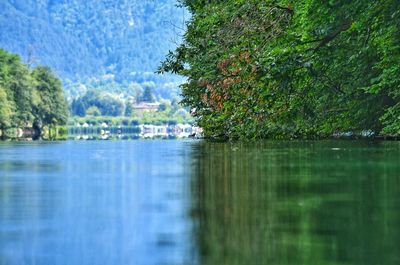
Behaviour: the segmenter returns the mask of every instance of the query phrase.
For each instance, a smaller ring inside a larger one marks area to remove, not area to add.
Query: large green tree
[[[11,125],[11,120],[13,107],[11,103],[7,97],[7,94],[4,88],[0,86],[0,129],[1,129],[5,128]]]
[[[35,89],[41,103],[35,106],[35,115],[36,119],[35,121],[39,124],[50,124],[54,125],[59,124],[66,124],[68,117],[68,106],[63,94],[62,85],[59,79],[55,77],[51,70],[47,67],[36,67],[32,72],[32,76],[36,82],[35,83]]]
[[[25,126],[33,121],[34,117],[32,111],[33,105],[38,104],[34,94],[34,90],[32,84],[33,81],[26,66],[22,65],[19,56],[10,54],[4,50],[0,49],[0,80],[8,99],[14,102],[15,108],[12,117],[12,126]]]
[[[40,66],[30,71],[26,65],[22,64],[19,56],[11,54],[0,48],[0,130],[5,130],[15,128],[35,127],[40,130],[42,126],[53,125],[65,125],[67,121],[68,113],[67,105],[63,93],[60,80],[53,74],[49,68]]]
[[[217,138],[267,138],[325,137],[336,133],[372,131],[376,133],[398,134],[400,130],[399,118],[400,54],[400,23],[399,0],[371,1],[329,1],[307,0],[292,1],[282,0],[238,0],[216,1],[182,0],[182,4],[192,12],[192,18],[186,31],[182,45],[168,55],[159,72],[172,72],[187,76],[188,82],[182,86],[185,105],[192,107],[200,125],[204,128],[206,136]]]

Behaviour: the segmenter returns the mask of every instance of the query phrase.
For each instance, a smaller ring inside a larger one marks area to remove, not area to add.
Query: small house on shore
[[[132,106],[134,113],[139,116],[143,116],[144,113],[154,112],[158,111],[160,107],[160,103],[152,103],[142,102]]]

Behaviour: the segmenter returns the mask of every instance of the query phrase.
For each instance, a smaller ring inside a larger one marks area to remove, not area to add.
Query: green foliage
[[[35,105],[36,118],[35,122],[42,124],[66,124],[68,117],[68,107],[65,99],[63,95],[62,86],[60,81],[52,72],[48,67],[43,67],[39,66],[32,71],[32,77],[36,80],[35,84],[35,88],[37,93],[39,97],[39,104]]]
[[[140,116],[132,116],[136,119],[139,120],[141,124],[152,124],[154,125],[165,124],[190,123],[193,123],[193,119],[187,111],[182,108],[181,108],[176,111],[175,111],[170,107],[168,107],[164,110],[160,110],[156,112],[147,112]]]
[[[82,124],[86,123],[95,126],[99,126],[103,123],[105,123],[109,126],[138,126],[142,124],[150,124],[155,125],[168,124],[173,125],[171,124],[186,123],[193,124],[194,120],[189,116],[182,117],[178,115],[173,115],[176,113],[160,112],[155,112],[153,113],[146,113],[140,117],[135,116],[129,117],[122,117],[100,116],[91,116],[79,117],[77,116],[70,119],[67,126],[74,127],[78,123]]]
[[[94,115],[93,111],[100,115],[113,116],[124,116],[125,105],[123,101],[116,95],[98,90],[90,90],[83,96],[73,101],[71,105],[71,110],[74,115],[82,116],[89,115]],[[92,108],[95,107],[96,109]]]
[[[206,136],[214,138],[246,139],[259,138],[302,138],[325,137],[338,133],[351,131],[357,134],[369,129],[377,133],[399,134],[400,58],[400,4],[397,0],[374,1],[329,1],[307,0],[296,1],[274,0],[263,1],[259,0],[246,1],[241,0],[213,1],[181,0],[182,4],[193,13],[182,45],[168,55],[158,71],[176,73],[187,77],[188,82],[182,86],[185,105],[192,108],[200,126],[204,128]]]
[[[138,119],[145,123],[160,122],[164,123],[165,121],[172,120],[179,122],[191,122],[192,118],[189,113],[178,104],[178,99],[174,97],[173,101],[161,99],[160,102],[159,111],[142,114],[135,111],[134,106],[138,103],[144,102],[151,103],[156,101],[156,98],[152,92],[151,86],[146,86],[142,96],[141,94],[138,98],[131,97],[125,98],[121,98],[121,96],[114,93],[105,92],[101,90],[91,90],[82,96],[74,100],[71,104],[71,113],[75,116],[83,117],[88,116],[92,116],[133,117]]]
[[[93,106],[92,106],[86,110],[86,115],[91,116],[101,116],[101,111],[97,108],[99,107]]]
[[[12,113],[13,108],[11,103],[7,97],[7,93],[6,93],[5,89],[0,86],[0,128],[2,128],[7,127],[11,125],[11,121]]]
[[[141,101],[144,102],[152,103],[155,102],[155,98],[153,93],[151,89],[151,87],[147,86],[146,86],[143,93],[143,96],[141,97]]]
[[[193,123],[194,121],[190,114],[183,108],[178,104],[176,100],[171,102],[168,100],[164,100],[160,102],[160,107],[158,111],[151,111],[138,114],[133,111],[128,115],[128,110],[125,112],[126,116],[107,116],[93,115],[92,111],[96,112],[97,107],[93,107],[89,108],[86,112],[89,116],[82,115],[82,117],[76,116],[71,119],[68,124],[70,126],[74,126],[78,123],[82,124],[87,123],[92,125],[97,126],[103,123],[114,126],[136,126],[140,124],[166,124],[189,123]],[[127,109],[131,105],[127,103]]]
[[[125,116],[129,117],[133,115],[134,111],[133,105],[136,103],[132,100],[128,100],[126,103],[125,112]]]
[[[40,130],[41,127],[47,125],[62,125],[66,124],[68,116],[67,104],[63,95],[60,80],[55,77],[49,68],[40,66],[30,71],[26,65],[21,64],[20,59],[17,55],[10,54],[4,50],[0,49],[0,129],[5,132],[2,136],[16,136],[15,128],[19,128],[34,127]]]

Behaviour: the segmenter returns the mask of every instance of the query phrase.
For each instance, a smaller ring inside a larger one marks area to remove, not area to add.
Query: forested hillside
[[[74,90],[70,93],[72,97],[79,93],[77,83],[81,83],[90,88],[100,83],[107,83],[102,88],[112,85],[133,82],[140,84],[150,80],[158,85],[180,81],[175,77],[157,77],[153,74],[159,63],[165,56],[169,50],[175,47],[181,33],[185,16],[183,9],[178,8],[176,0],[111,0],[2,0],[0,4],[0,47],[21,55],[26,63],[34,65],[41,64],[50,66],[63,80],[67,90]]]
[[[369,0],[340,1],[300,0],[296,1],[278,0],[235,0],[217,1],[183,0],[183,4],[193,13],[183,44],[168,56],[160,71],[178,73],[187,77],[189,82],[183,85],[184,103],[194,109],[200,126],[204,128],[206,136],[217,138],[304,138],[325,137],[347,133],[399,135],[400,131],[400,2],[396,0],[373,1]]]

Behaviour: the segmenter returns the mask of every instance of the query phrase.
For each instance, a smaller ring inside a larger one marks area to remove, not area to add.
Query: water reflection
[[[400,205],[400,178],[399,143],[337,142],[271,142],[265,143],[234,145],[214,143],[199,144],[196,149],[197,157],[193,172],[194,178],[192,185],[194,204],[193,215],[197,225],[195,231],[201,256],[201,265],[270,264],[400,264],[400,254],[397,250],[400,240],[400,214],[398,210]]]
[[[268,142],[252,144],[227,144],[196,141],[144,141],[36,143],[0,144],[0,264],[123,264],[154,265],[164,264],[177,265],[287,265],[291,264],[318,265],[353,265],[400,264],[400,256],[396,248],[400,242],[400,143],[394,142]]]
[[[134,141],[130,142],[68,142],[56,144],[32,144],[0,145],[0,264],[165,264],[182,265],[195,260],[192,255],[193,247],[190,235],[192,228],[188,215],[190,210],[188,187],[189,181],[188,162],[190,149],[184,141]]]

